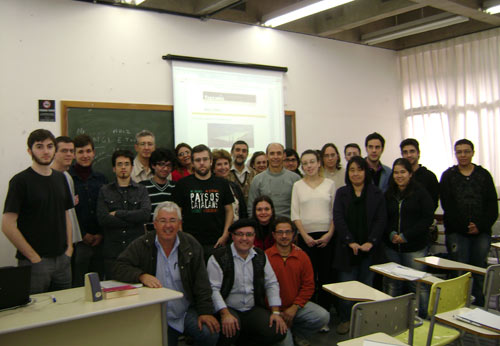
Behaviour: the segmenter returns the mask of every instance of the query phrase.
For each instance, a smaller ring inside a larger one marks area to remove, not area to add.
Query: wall
[[[2,208],[9,180],[14,174],[30,165],[30,158],[26,152],[26,138],[33,129],[44,127],[60,135],[59,101],[68,100],[162,104],[172,104],[171,66],[160,58],[165,53],[273,65],[286,66],[290,69],[285,78],[285,109],[297,111],[298,152],[311,148],[320,148],[326,141],[332,141],[342,148],[348,141],[363,144],[365,135],[376,130],[385,136],[387,143],[383,161],[389,165],[398,154],[398,145],[401,138],[400,121],[400,92],[394,52],[380,49],[256,27],[211,20],[204,22],[194,19],[143,11],[137,11],[65,0],[1,0],[0,5],[0,115],[2,123],[0,130],[0,159],[4,164],[0,174],[0,201]],[[57,103],[57,119],[55,123],[38,123],[37,99],[55,99]],[[1,233],[0,238],[0,266],[14,263],[14,249]]]

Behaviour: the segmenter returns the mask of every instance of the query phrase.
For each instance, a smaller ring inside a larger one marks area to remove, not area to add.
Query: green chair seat
[[[434,326],[434,331],[431,346],[437,346],[446,345],[456,340],[460,337],[460,332],[452,328],[447,327],[436,323]],[[422,325],[418,327],[414,328],[413,346],[417,346],[426,345],[430,325],[430,321],[424,320]],[[397,336],[393,336],[400,341],[404,343],[408,343],[408,336],[409,332],[406,331]]]

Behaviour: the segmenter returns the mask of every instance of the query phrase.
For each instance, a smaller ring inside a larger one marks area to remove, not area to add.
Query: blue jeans
[[[42,257],[41,262],[36,263],[32,263],[27,259],[18,260],[18,266],[31,265],[31,279],[30,294],[42,293],[51,291],[62,290],[71,288],[71,258],[64,254],[54,257]]]
[[[491,241],[491,236],[486,233],[480,233],[476,235],[466,235],[455,233],[446,233],[446,244],[450,259],[460,262],[470,264],[476,266],[485,268],[487,264],[487,256],[490,249]],[[476,274],[472,274],[473,280],[472,294],[476,299],[474,304],[478,306],[484,306],[483,282],[484,278],[482,275]]]
[[[421,271],[426,271],[426,265],[414,261],[414,258],[423,257],[427,256],[428,252],[428,247],[414,252],[398,252],[386,246],[385,250],[388,261],[393,262]],[[393,297],[399,296],[411,292],[416,293],[417,281],[407,281],[395,280],[384,277],[384,290]],[[429,286],[426,284],[420,284],[419,303],[419,316],[425,318],[427,315],[427,311],[429,299]]]
[[[194,308],[189,308],[186,314],[184,321],[184,334],[192,337],[194,341],[194,345],[207,346],[214,346],[217,344],[219,333],[212,334],[207,326],[203,325],[201,332],[198,327],[198,315]],[[179,336],[183,334],[173,328],[169,326],[168,329],[168,346],[177,346]]]
[[[369,269],[372,264],[372,260],[371,256],[367,256],[362,258],[360,264],[354,267],[352,267],[351,271],[338,271],[338,282],[354,281],[358,281],[363,283],[369,286],[373,286],[374,272]],[[346,322],[350,320],[352,307],[355,302],[339,299],[339,316],[342,322]]]
[[[316,332],[320,330],[320,328],[329,323],[330,316],[329,312],[320,306],[312,302],[307,302],[303,308],[299,308],[293,320],[292,327],[287,332],[285,339],[276,345],[283,346],[293,346],[294,344],[292,334],[307,339]]]

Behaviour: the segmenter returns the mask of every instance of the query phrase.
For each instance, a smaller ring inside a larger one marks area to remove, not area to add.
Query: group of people
[[[373,285],[374,274],[368,269],[372,264],[391,261],[422,270],[413,258],[427,256],[435,210],[440,200],[443,208],[447,247],[450,259],[485,267],[491,236],[491,228],[498,216],[497,193],[488,170],[472,163],[474,144],[466,139],[456,141],[454,148],[458,164],[443,172],[440,184],[435,175],[419,164],[420,152],[418,141],[408,138],[400,143],[402,157],[395,160],[391,169],[380,162],[386,141],[379,133],[371,133],[365,140],[366,158],[361,157],[360,145],[352,142],[344,147],[345,169],[336,145],[328,142],[319,150],[306,150],[300,155],[278,143],[270,143],[264,152],[255,152],[247,166],[249,147],[245,141],[236,141],[229,152],[223,149],[212,150],[205,145],[178,144],[174,151],[156,147],[154,133],[144,130],[136,134],[136,157],[130,150],[116,150],[110,158],[116,178],[111,183],[92,167],[96,152],[92,138],[85,134],[71,138],[63,136],[56,138],[46,129],[32,131],[28,139],[28,152],[32,158],[32,166],[11,178],[5,203],[2,230],[17,249],[18,264],[32,266],[31,293],[82,286],[85,273],[95,271],[103,278],[142,283],[148,287],[167,287],[184,293],[184,298],[167,303],[168,343],[176,346],[180,334],[188,334],[198,345],[264,344],[307,345],[310,334],[328,328],[332,300],[320,287],[328,282],[356,280]],[[341,320],[337,333],[348,333],[351,303],[340,300],[336,305]],[[383,286],[390,295],[399,295],[416,287],[404,287],[400,282],[387,280]],[[474,280],[473,293],[479,305],[483,299],[481,280]],[[426,293],[423,289],[420,312],[425,315]]]

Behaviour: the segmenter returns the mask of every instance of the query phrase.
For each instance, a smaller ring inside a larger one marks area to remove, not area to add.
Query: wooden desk
[[[36,299],[34,304],[16,309],[0,312],[0,345],[52,345],[140,345],[167,345],[166,326],[162,306],[164,302],[182,297],[182,293],[164,288],[154,289],[144,287],[139,289],[139,294],[125,297],[91,303],[84,300],[84,287],[33,295],[30,297]],[[56,303],[51,300],[52,294],[56,299]]]
[[[375,341],[379,342],[386,343],[389,345],[408,345],[384,333],[374,333],[376,334],[372,334],[357,338],[341,342],[338,343],[339,346],[363,346],[363,342],[366,340],[367,341]]]
[[[389,299],[393,297],[384,293],[370,286],[364,284],[358,281],[346,281],[348,282],[343,282],[328,284],[323,285],[322,288],[326,291],[341,298],[345,300],[356,301],[371,301]]]
[[[427,257],[415,258],[414,261],[421,263],[437,268],[448,270],[458,270],[469,271],[476,274],[485,275],[487,269],[463,263],[442,258],[434,256],[429,256]]]
[[[476,326],[466,322],[463,322],[453,317],[456,315],[470,311],[472,309],[464,307],[459,309],[446,312],[435,315],[437,321],[465,331],[472,334],[487,338],[500,339],[500,333],[495,332],[486,328]]]

